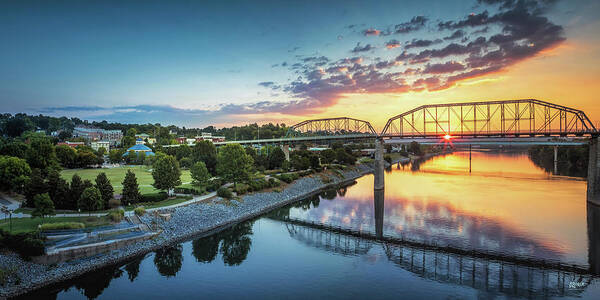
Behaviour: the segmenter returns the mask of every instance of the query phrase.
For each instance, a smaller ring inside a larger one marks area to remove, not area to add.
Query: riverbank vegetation
[[[582,146],[564,146],[558,147],[558,171],[560,175],[583,177],[587,177],[587,172],[589,157],[589,147],[586,145]],[[528,153],[530,158],[535,165],[550,173],[554,172],[554,146],[534,146],[529,148]]]

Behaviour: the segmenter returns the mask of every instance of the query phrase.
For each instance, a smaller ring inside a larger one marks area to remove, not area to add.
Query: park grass
[[[98,173],[104,172],[107,176],[114,188],[115,194],[120,194],[122,191],[122,184],[128,169],[135,173],[141,194],[154,193],[161,191],[156,189],[152,185],[154,181],[149,167],[143,166],[121,166],[123,167],[94,169],[66,169],[61,172],[61,177],[69,182],[74,174],[78,174],[83,180],[90,180],[93,184]],[[188,187],[190,182],[192,181],[190,171],[188,170],[182,170],[181,181],[183,183],[180,187]]]
[[[145,210],[146,209],[156,208],[168,206],[177,204],[185,202],[193,199],[193,197],[191,196],[178,196],[176,197],[157,202],[142,202],[135,205],[130,205],[126,207],[126,211],[131,211],[135,209],[136,207],[143,206]]]
[[[110,224],[110,221],[107,216],[97,217],[91,216],[83,216],[79,217],[57,217],[35,218],[12,218],[12,233],[18,233],[35,231],[38,229],[38,225],[43,224],[53,223],[74,222],[83,223],[87,229],[88,228],[102,226]],[[0,229],[8,231],[9,229],[9,219],[0,221]]]

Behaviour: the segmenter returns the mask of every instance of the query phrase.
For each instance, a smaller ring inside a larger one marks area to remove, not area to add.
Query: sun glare
[[[450,140],[452,137],[450,135],[446,134],[444,137],[445,140]]]

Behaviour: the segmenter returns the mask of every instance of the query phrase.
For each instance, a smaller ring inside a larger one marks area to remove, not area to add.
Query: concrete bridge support
[[[600,150],[599,139],[596,135],[590,139],[589,152],[588,176],[587,179],[587,201],[595,205],[600,205]]]
[[[290,149],[289,145],[285,144],[283,144],[280,146],[283,151],[285,155],[285,159],[288,161],[290,160],[289,147]]]
[[[380,240],[383,236],[384,211],[384,191],[385,190],[382,189],[378,190],[374,190],[374,215],[375,219],[376,237]]]
[[[554,174],[557,175],[558,175],[558,146],[554,146]]]
[[[375,141],[375,159],[374,182],[374,190],[380,190],[384,189],[384,170],[383,139],[377,138]]]

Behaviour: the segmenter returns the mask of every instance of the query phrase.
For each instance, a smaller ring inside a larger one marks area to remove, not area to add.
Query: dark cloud
[[[410,21],[398,24],[394,26],[394,33],[400,34],[407,33],[419,30],[419,29],[423,28],[428,20],[428,18],[423,16],[414,16]]]
[[[391,49],[395,48],[400,47],[400,42],[397,40],[394,39],[389,41],[386,44],[386,48]]]
[[[375,47],[374,48],[371,44],[367,44],[363,46],[360,45],[360,41],[351,51],[353,53],[367,52],[374,49]]]
[[[424,74],[437,74],[452,73],[457,71],[461,71],[466,69],[465,65],[455,61],[448,61],[450,62],[435,64],[428,64],[422,72]]]
[[[271,81],[266,81],[268,82],[259,82],[258,85],[265,87],[270,87],[274,85],[275,85],[275,83]]]
[[[433,40],[413,39],[411,42],[407,43],[405,47],[406,49],[423,47],[427,47],[432,45],[441,43],[443,41],[440,39]]]
[[[465,36],[465,32],[464,31],[459,29],[460,30],[457,30],[450,35],[446,37],[444,37],[444,40],[452,40],[461,38]]]
[[[469,14],[466,18],[462,20],[457,22],[453,21],[449,21],[443,22],[438,23],[438,27],[440,30],[447,29],[457,29],[461,28],[479,26],[489,24],[491,20],[490,19],[487,10],[483,12],[478,14]]]

